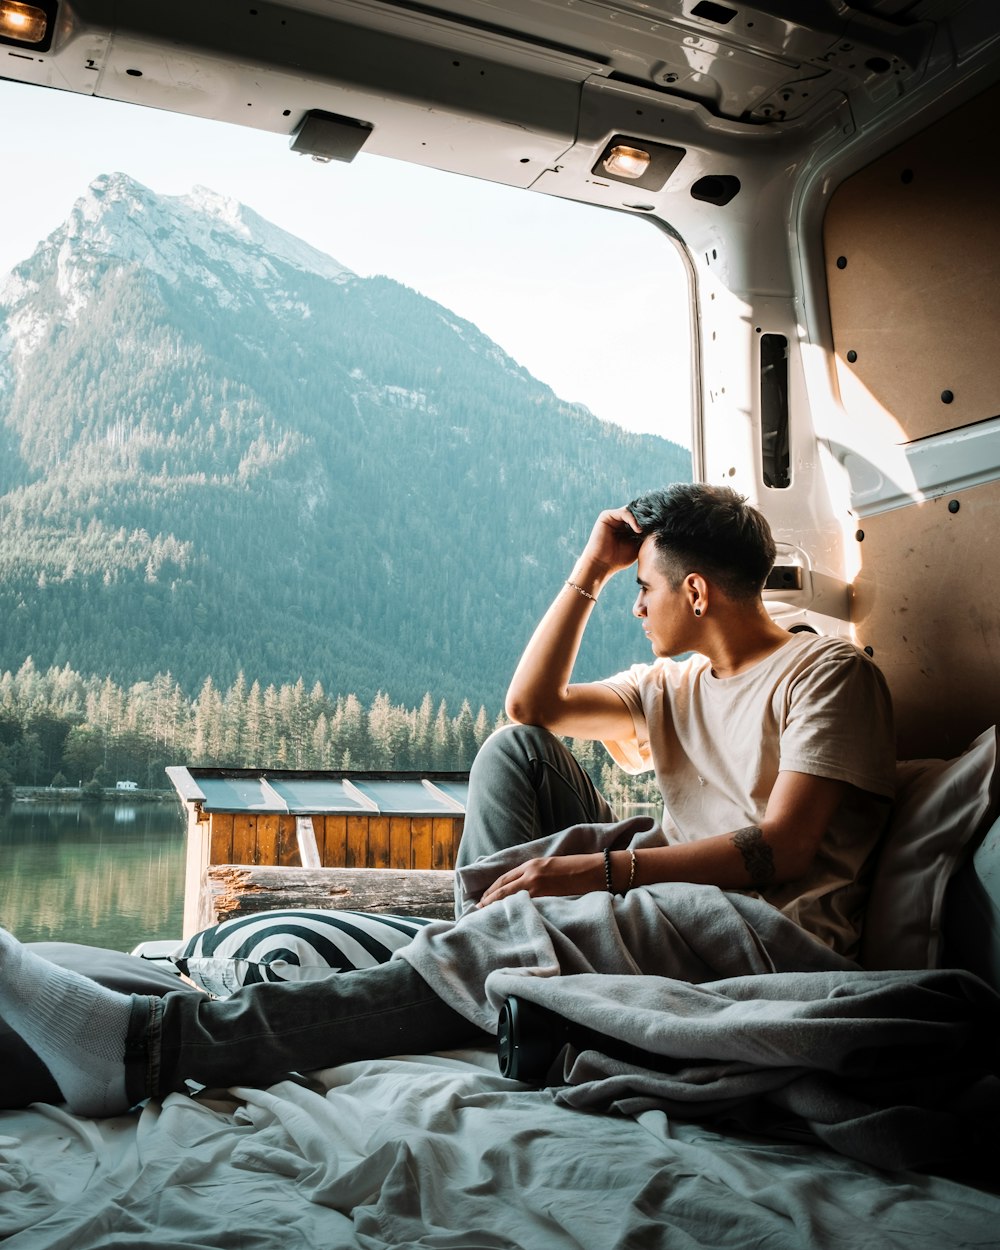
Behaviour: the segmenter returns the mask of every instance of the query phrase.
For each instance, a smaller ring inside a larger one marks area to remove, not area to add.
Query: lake
[[[128,951],[144,940],[180,938],[182,933],[186,815],[178,800],[166,797],[162,802],[70,803],[14,803],[0,814],[0,922],[23,941],[70,941]],[[661,816],[659,805],[631,804],[621,814]]]
[[[177,799],[159,802],[75,803],[15,803],[0,813],[0,922],[23,941],[64,940],[128,951],[142,940],[180,937],[182,929],[185,838],[185,814]]]

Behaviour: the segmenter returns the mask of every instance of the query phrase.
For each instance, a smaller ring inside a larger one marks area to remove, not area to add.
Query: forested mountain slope
[[[467,321],[386,277],[363,279],[234,203],[202,190],[182,199],[159,197],[122,174],[97,179],[62,226],[6,278],[0,296],[0,669],[16,670],[29,653],[40,670],[54,664],[128,683],[170,672],[192,696],[209,675],[223,689],[241,672],[263,685],[304,680],[369,701],[378,690],[415,707],[424,693],[497,711],[513,664],[538,616],[566,573],[598,509],[691,472],[688,452],[660,438],[628,434],[559,399]],[[626,619],[634,588],[624,578],[603,597],[581,668],[596,676],[646,656],[642,638]]]

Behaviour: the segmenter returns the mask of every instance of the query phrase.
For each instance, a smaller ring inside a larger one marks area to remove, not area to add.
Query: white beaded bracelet
[[[598,597],[592,594],[582,587],[567,579],[565,585],[587,599],[595,603],[598,601]]]

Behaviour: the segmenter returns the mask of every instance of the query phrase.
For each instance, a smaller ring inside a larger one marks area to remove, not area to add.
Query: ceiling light
[[[684,149],[615,133],[608,142],[590,172],[599,179],[604,178],[627,183],[651,191],[661,190],[686,153]]]
[[[27,3],[22,0],[0,0],[0,43],[31,48],[41,51],[47,50],[52,43],[52,27],[56,6],[53,2]]]
[[[630,179],[638,179],[645,173],[650,164],[650,153],[637,148],[621,145],[614,147],[604,159],[603,164],[605,171],[609,174]]]

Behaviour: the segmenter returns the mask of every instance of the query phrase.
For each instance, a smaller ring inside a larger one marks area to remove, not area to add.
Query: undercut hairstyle
[[[665,489],[644,493],[628,505],[644,537],[652,535],[661,567],[673,589],[677,589],[690,572],[699,572],[732,599],[745,600],[759,596],[777,555],[775,544],[767,519],[741,495],[729,487],[695,483],[674,483]]]

